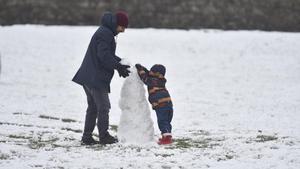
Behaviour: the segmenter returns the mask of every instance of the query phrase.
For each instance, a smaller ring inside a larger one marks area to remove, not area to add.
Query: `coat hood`
[[[101,21],[101,25],[109,29],[113,32],[113,33],[115,37],[118,33],[117,32],[117,23],[116,16],[114,15],[110,12],[106,12],[102,17]]]

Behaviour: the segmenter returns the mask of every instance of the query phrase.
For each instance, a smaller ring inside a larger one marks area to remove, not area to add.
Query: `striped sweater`
[[[162,107],[166,107],[170,106],[170,107],[174,106],[172,104],[171,98],[168,91],[165,86],[167,80],[165,78],[161,73],[157,72],[153,72],[146,69],[145,67],[141,66],[137,68],[139,77],[140,77],[144,84],[148,86],[147,87],[149,95],[148,99],[151,104],[152,104],[152,108],[155,109]]]

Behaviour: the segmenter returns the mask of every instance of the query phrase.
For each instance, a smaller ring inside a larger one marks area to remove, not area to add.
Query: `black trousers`
[[[97,125],[99,136],[99,138],[103,138],[107,133],[108,135],[109,117],[109,112],[111,107],[109,98],[108,93],[109,92],[104,90],[91,88],[84,86],[83,87],[86,94],[87,98],[88,107],[86,111],[85,123],[83,137],[87,137],[85,138],[91,137],[96,124],[96,118],[97,120]]]

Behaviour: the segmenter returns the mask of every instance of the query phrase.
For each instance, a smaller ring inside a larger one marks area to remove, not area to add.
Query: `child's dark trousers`
[[[158,125],[161,132],[161,134],[167,133],[171,133],[172,129],[171,120],[172,122],[173,114],[173,108],[168,106],[167,107],[163,107],[157,108],[155,109],[157,116]]]

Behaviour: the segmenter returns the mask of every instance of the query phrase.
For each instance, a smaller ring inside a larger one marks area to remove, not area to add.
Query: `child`
[[[138,71],[138,74],[143,82],[147,85],[149,95],[148,99],[149,101],[152,105],[152,107],[156,112],[158,122],[158,126],[160,130],[162,135],[162,139],[159,139],[158,144],[171,144],[172,142],[172,136],[171,131],[172,129],[171,122],[173,115],[173,106],[169,93],[166,88],[165,86],[166,80],[164,76],[166,71],[165,67],[163,65],[157,64],[151,67],[150,71],[149,72],[146,68],[139,64],[135,65]]]

